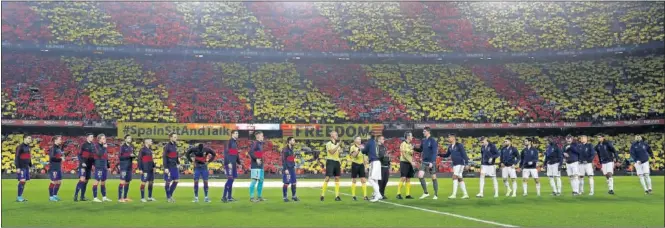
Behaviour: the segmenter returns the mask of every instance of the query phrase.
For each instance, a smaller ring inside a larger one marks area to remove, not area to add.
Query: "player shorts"
[[[261,168],[257,169],[251,169],[251,179],[262,180],[264,179],[264,170]]]
[[[413,178],[415,174],[415,172],[414,168],[412,164],[408,162],[400,162],[400,177],[409,178]]]
[[[86,181],[87,180],[91,179],[92,175],[92,171],[90,166],[86,167],[80,167],[78,170],[78,174],[79,178],[81,177],[85,177]]]
[[[197,181],[201,178],[202,179],[205,181],[207,181],[209,177],[209,173],[207,167],[195,167],[194,170],[194,180]]]
[[[233,163],[230,165],[233,167],[229,168],[227,163],[227,165],[224,165],[225,169],[225,171],[227,178],[238,178],[237,164]]]
[[[49,177],[51,181],[57,181],[62,180],[62,171],[60,170],[52,170],[54,171],[49,171]]]
[[[339,161],[327,160],[326,163],[326,177],[336,177],[341,175],[341,165]]]
[[[603,163],[601,166],[601,168],[603,175],[609,174],[607,173],[613,174],[614,167],[614,163],[612,162],[607,162],[609,163]]]
[[[522,169],[522,177],[526,179],[527,178],[531,177],[536,178],[538,178],[538,170],[534,168],[524,168],[526,169]]]
[[[17,174],[17,180],[25,179],[26,180],[30,180],[30,177],[29,168],[21,168]]]
[[[515,178],[517,177],[515,168],[512,166],[508,167],[503,167],[502,170],[502,178],[506,179],[507,178]]]
[[[132,179],[132,175],[131,171],[124,170],[126,171],[121,171],[120,174],[120,180],[122,180],[126,182],[130,182]]]
[[[650,169],[649,162],[644,162],[639,165],[636,163],[634,164],[635,170],[637,175],[650,174]]]
[[[108,169],[104,168],[99,169],[95,168],[95,180],[100,181],[107,181]]]
[[[381,169],[381,165],[380,161],[372,161],[370,164],[369,174],[368,178],[377,181],[382,180]]]
[[[283,177],[282,179],[284,184],[294,184],[298,181],[296,181],[296,177],[295,168],[287,168],[288,172],[288,174],[285,173],[287,172],[283,172]]]
[[[179,171],[177,167],[173,167],[175,168],[168,168],[169,172],[168,173],[164,172],[164,180],[167,181],[175,181],[179,180]]]
[[[579,163],[578,162],[575,162],[571,163],[567,163],[566,166],[566,172],[568,176],[580,175],[579,174],[579,170],[578,172],[579,167]]]
[[[466,166],[462,165],[457,165],[453,166],[453,175],[459,177],[463,177],[464,167]]]
[[[547,164],[547,176],[550,177],[559,177],[561,176],[559,168],[559,163],[554,163],[556,164]]]
[[[496,175],[496,167],[493,165],[482,165],[481,168],[481,173],[485,175],[486,176],[495,177]]]
[[[580,176],[594,176],[593,164],[592,163],[588,163],[584,164],[585,163],[580,163],[579,166],[578,171],[580,172],[579,175]]]
[[[429,162],[422,162],[421,166],[420,167],[419,171],[424,171],[425,173],[425,175],[431,175],[436,174],[435,169],[436,171],[436,164]],[[432,167],[429,167],[429,164],[432,164]]]
[[[365,169],[365,165],[363,164],[352,163],[351,170],[351,177],[354,178],[365,178],[367,177]]]
[[[144,182],[150,182],[154,181],[155,177],[154,175],[154,171],[152,170],[148,171],[145,171],[141,176],[141,181]]]

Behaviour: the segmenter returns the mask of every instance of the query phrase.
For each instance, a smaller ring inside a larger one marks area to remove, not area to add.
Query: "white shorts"
[[[579,175],[580,176],[594,176],[593,164],[591,163],[587,163],[585,164],[579,164],[579,169],[578,167]]]
[[[523,178],[529,178],[531,175],[534,178],[538,178],[538,170],[534,168],[531,168],[527,169],[522,169],[522,174]]]
[[[382,179],[381,170],[381,165],[380,161],[374,161],[370,163],[369,174],[369,176],[368,174],[369,179],[375,180],[377,181]]]
[[[517,177],[515,168],[513,167],[503,167],[502,170],[502,178],[504,178],[504,179],[509,177],[511,178],[515,178]]]
[[[458,177],[463,177],[464,167],[466,166],[460,165],[456,165],[454,166],[453,167],[453,175],[457,176]]]
[[[579,170],[578,172],[579,167],[579,163],[578,162],[575,162],[571,163],[567,163],[566,166],[566,172],[568,176],[575,176],[579,175]]]
[[[496,176],[496,169],[494,165],[482,165],[481,168],[481,173],[487,176],[494,177]]]
[[[614,163],[613,162],[609,162],[607,163],[603,163],[601,168],[602,170],[603,175],[605,175],[609,173],[613,174],[614,167]]]
[[[552,177],[560,177],[561,175],[559,169],[559,163],[554,163],[556,164],[548,164],[547,167],[547,176]]]
[[[649,162],[645,162],[639,165],[636,163],[634,164],[635,170],[637,174],[637,175],[650,174],[650,169]]]

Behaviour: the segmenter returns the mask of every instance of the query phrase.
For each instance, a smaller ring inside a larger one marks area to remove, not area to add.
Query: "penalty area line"
[[[428,209],[419,207],[412,206],[396,203],[380,200],[378,202],[395,206],[400,207],[401,207],[433,213],[467,220],[483,223],[502,227],[518,227],[518,226],[500,223],[498,222],[491,221],[475,218],[452,213]],[[351,194],[345,193],[340,192],[340,194],[347,196],[352,196]],[[331,190],[330,190],[327,191],[333,193],[335,192]]]

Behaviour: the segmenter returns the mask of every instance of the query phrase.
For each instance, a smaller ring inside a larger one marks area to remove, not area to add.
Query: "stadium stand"
[[[289,51],[321,51],[325,52],[350,50],[346,40],[341,39],[339,34],[330,27],[330,20],[319,13],[312,2],[252,2],[248,4],[250,9],[260,22],[263,27],[273,35],[278,41],[284,45],[284,50]]]
[[[8,95],[3,91],[2,91],[1,95],[2,95],[1,99],[2,107],[1,105],[2,111],[2,117],[5,118],[15,118],[16,116],[16,103],[10,99]]]
[[[183,16],[186,23],[194,30],[198,32],[204,47],[215,48],[281,48],[281,45],[277,44],[272,36],[267,32],[263,28],[256,17],[252,15],[242,2],[178,2],[175,7]]]
[[[518,111],[511,107],[507,101],[499,98],[495,91],[490,88],[486,87],[478,77],[474,77],[468,68],[458,65],[451,65],[447,66],[439,65],[429,65],[401,64],[400,69],[404,74],[406,81],[415,91],[415,96],[422,109],[424,116],[423,120],[428,121],[456,121],[509,122],[514,121]]]
[[[58,57],[40,57],[28,54],[8,54],[2,56],[2,83],[3,91],[6,95],[5,99],[12,99],[7,108],[16,112],[14,118],[27,119],[54,120],[79,120],[84,119],[93,120],[100,119],[95,110],[95,106],[89,97],[85,95],[73,79],[71,73]]]
[[[348,119],[346,113],[338,109],[323,95],[315,89],[310,81],[302,79],[299,75],[294,64],[290,63],[268,63],[264,64],[251,64],[250,69],[252,76],[250,79],[251,83],[255,89],[254,100],[254,114],[257,121],[270,122],[292,123],[298,121],[315,121],[322,122],[325,118],[330,122],[335,122],[335,119],[342,120]]]
[[[12,42],[17,41],[42,42],[46,42],[52,39],[52,35],[46,24],[41,23],[40,15],[35,12],[29,5],[23,2],[3,2],[2,5],[3,10],[2,17],[2,41],[8,41]]]
[[[197,33],[194,33],[184,21],[183,16],[178,12],[177,5],[173,2],[101,2],[99,7],[110,16],[110,20],[116,24],[116,30],[121,33],[125,44],[133,44],[165,48],[177,46],[197,46],[201,43]]]
[[[360,65],[353,64],[349,65],[317,64],[298,65],[301,73],[307,79],[313,82],[317,89],[328,96],[335,105],[346,112],[350,120],[363,120],[364,122],[377,121],[383,122],[388,121],[407,121],[410,119],[406,116],[405,107],[392,99],[389,94],[374,86],[372,80],[365,73]]]
[[[190,61],[148,61],[143,64],[147,71],[155,72],[156,81],[164,82],[169,95],[166,102],[169,106],[170,110],[176,115],[178,122],[246,122],[251,119],[252,115],[245,109],[238,107],[246,107],[246,104],[234,95],[232,90],[222,84],[222,82],[216,74],[213,63]],[[183,82],[181,83],[169,83],[171,82]]]
[[[50,23],[48,27],[53,35],[53,42],[58,43],[69,43],[83,45],[117,45],[122,44],[122,34],[117,31],[114,23],[108,21],[109,17],[106,13],[99,9],[99,2],[55,2],[38,2],[34,9],[40,14],[42,18],[48,18]]]
[[[163,102],[168,95],[164,85],[155,78],[154,72],[148,71],[144,72],[141,66],[132,59],[102,59],[63,57],[63,61],[67,64],[72,75],[79,84],[83,87],[95,104],[96,109],[103,120],[126,121],[171,122],[176,122],[175,118],[168,107]]]

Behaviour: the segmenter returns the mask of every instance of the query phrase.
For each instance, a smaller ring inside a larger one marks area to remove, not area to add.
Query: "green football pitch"
[[[409,200],[395,200],[397,186],[389,186],[386,194],[391,199],[376,203],[351,200],[349,187],[341,187],[343,201],[335,203],[333,192],[327,192],[325,202],[319,201],[320,188],[315,186],[321,181],[300,180],[298,190],[299,202],[282,202],[282,189],[277,187],[279,180],[266,180],[272,187],[264,187],[264,202],[252,203],[248,201],[248,189],[244,187],[235,187],[234,196],[238,202],[224,204],[220,202],[223,180],[211,180],[210,194],[213,203],[202,203],[203,188],[200,188],[201,202],[192,204],[193,192],[191,181],[182,180],[175,194],[176,203],[166,203],[163,185],[155,184],[154,196],[159,202],[140,203],[139,182],[133,182],[130,191],[131,203],[117,203],[118,180],[110,180],[107,184],[108,197],[115,202],[96,203],[72,201],[76,180],[65,180],[59,194],[63,202],[48,202],[48,180],[32,180],[27,184],[24,196],[29,202],[15,203],[17,181],[2,179],[2,227],[189,227],[201,226],[212,227],[228,226],[233,227],[336,227],[343,226],[366,227],[425,227],[448,226],[632,226],[664,227],[664,177],[653,176],[654,195],[645,195],[636,177],[615,177],[615,195],[608,195],[604,177],[595,177],[596,195],[572,197],[568,180],[563,179],[564,195],[555,197],[549,195],[551,191],[547,179],[543,179],[542,196],[536,197],[533,181],[529,183],[529,196],[522,197],[521,180],[518,181],[519,192],[516,198],[504,197],[505,189],[500,180],[500,198],[493,198],[491,180],[486,181],[484,199],[474,198],[478,191],[478,178],[466,178],[470,199],[460,199],[461,191],[455,200],[446,199],[451,192],[452,182],[450,178],[439,178],[440,186],[439,199]],[[412,184],[412,195],[417,198],[423,193],[419,184]],[[88,188],[87,197],[92,199],[92,191]],[[335,190],[332,181],[327,190]],[[247,180],[237,180],[236,186],[241,184]],[[390,179],[393,185],[398,179]],[[343,184],[348,184],[349,180],[343,180]],[[363,194],[359,186],[357,192]],[[588,180],[585,187],[588,192]]]

